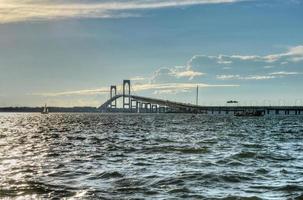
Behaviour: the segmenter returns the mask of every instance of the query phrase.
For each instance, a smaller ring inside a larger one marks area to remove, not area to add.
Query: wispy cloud
[[[195,77],[199,77],[207,74],[197,71],[190,69],[190,66],[175,66],[173,67],[162,67],[156,70],[150,79],[150,82],[155,83],[160,83],[179,82],[184,82],[189,81],[195,78]]]
[[[278,72],[273,72],[269,74],[274,75],[298,75],[302,73],[297,72],[290,72],[284,71],[280,71]]]
[[[270,79],[281,78],[286,76],[295,75],[299,75],[303,73],[296,72],[280,71],[276,72],[273,72],[266,75],[253,75],[243,76],[236,74],[238,75],[217,75],[216,78],[222,80],[265,80]]]
[[[243,76],[236,74],[238,75],[217,75],[216,78],[220,80],[266,80],[270,79],[281,78],[285,76],[294,75],[298,75],[302,73],[296,72],[290,72],[284,71],[280,71],[278,72],[273,72],[266,75],[253,75]]]
[[[34,20],[43,20],[67,18],[80,18],[84,17],[89,18],[98,18],[121,17],[127,17],[136,15],[130,11],[149,9],[155,9],[169,7],[192,6],[190,5],[208,4],[231,3],[244,0],[153,0],[155,1],[145,0],[105,1],[101,3],[94,1],[85,1],[88,3],[84,3],[80,1],[76,1],[72,2],[67,0],[63,1],[45,0],[0,0],[0,23],[4,23]]]
[[[270,69],[274,68],[274,66],[268,65],[267,65],[263,67],[265,68],[263,69]]]
[[[141,76],[136,76],[129,79],[132,81],[143,81],[147,78],[145,78]]]
[[[61,92],[54,92],[38,93],[34,93],[30,95],[40,96],[51,97],[64,96],[81,95],[85,96],[94,95],[105,93],[108,93],[110,88],[104,87],[96,89],[82,90],[65,91]]]
[[[247,76],[233,75],[217,75],[217,79],[224,80],[264,80],[277,78],[275,76],[265,75],[251,75]]]
[[[200,55],[196,55],[191,58],[187,64],[187,70],[191,70],[197,72],[205,73],[208,76],[202,76],[210,79],[227,80],[266,80],[286,77],[290,75],[297,75],[302,74],[303,54],[303,45],[300,45],[288,48],[285,52],[274,54],[270,54],[262,56],[258,55],[220,55],[216,56]],[[227,72],[227,68],[228,70],[228,75]]]
[[[151,83],[149,84],[144,84],[136,85],[134,86],[134,90],[138,91],[149,90],[180,90],[196,88],[198,86],[202,88],[211,87],[237,87],[240,85],[233,85],[229,84],[225,85],[219,85],[221,84],[216,85],[200,83],[169,83],[155,84]]]
[[[231,84],[223,85],[217,84],[219,85],[215,85],[200,83],[176,83],[158,84],[148,83],[146,84],[136,84],[132,86],[133,92],[137,92],[149,90],[162,91],[172,91],[177,92],[187,90],[194,88],[198,86],[202,88],[211,87],[237,87],[240,85],[233,85]],[[86,90],[77,90],[69,91],[57,92],[39,93],[35,93],[31,95],[49,97],[70,96],[87,96],[105,94],[109,93],[109,88],[105,87],[102,87],[102,88]],[[123,87],[119,85],[118,88],[119,88]]]
[[[152,84],[153,83],[187,82],[193,80],[196,82],[212,82],[216,80],[240,80],[244,81],[249,80],[269,80],[277,78],[282,78],[291,75],[298,75],[303,73],[301,67],[303,59],[303,45],[299,45],[297,46],[291,47],[284,52],[276,54],[269,54],[264,56],[256,55],[219,55],[215,56],[203,55],[195,55],[183,66],[162,67],[155,71],[151,79]]]
[[[205,73],[195,71],[191,70],[187,70],[183,71],[172,71],[172,74],[177,77],[186,77],[190,79],[191,81],[194,77],[198,76],[201,76],[205,74]]]
[[[285,52],[277,54],[270,54],[265,56],[251,55],[233,55],[231,56],[221,55],[216,59],[218,59],[218,63],[223,62],[228,63],[226,64],[233,63],[232,60],[232,59],[237,59],[245,61],[251,61],[260,62],[273,63],[280,60],[285,59],[283,60],[294,62],[298,62],[303,60],[303,45],[298,45],[300,46],[290,47],[287,52]],[[231,60],[224,60],[229,57]]]
[[[265,64],[278,62],[281,64],[287,64],[287,62],[296,62],[303,61],[303,45],[299,45],[297,46],[291,47],[285,52],[277,54],[271,54],[263,56],[255,55],[230,55],[232,56],[226,55],[211,56],[203,55],[196,55],[191,58],[188,65],[193,65],[191,64],[196,62],[195,61],[200,59],[202,58],[206,59],[211,60],[219,64],[227,64],[231,65],[235,63],[240,61],[245,62],[262,62]],[[273,67],[272,65],[265,65],[266,67],[268,66]]]

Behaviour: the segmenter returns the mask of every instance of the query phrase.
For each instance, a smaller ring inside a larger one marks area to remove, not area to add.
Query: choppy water
[[[52,114],[48,115],[32,114],[0,114],[0,198],[19,198],[23,199],[38,198],[109,199],[303,199],[303,117],[265,117],[255,118],[200,116],[164,114],[157,115],[115,114],[108,115],[100,114]]]

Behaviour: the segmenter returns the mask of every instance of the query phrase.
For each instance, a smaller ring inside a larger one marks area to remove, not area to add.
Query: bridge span
[[[233,115],[237,113],[254,112],[258,112],[264,115],[303,115],[303,106],[201,106],[193,104],[172,101],[154,98],[139,96],[131,94],[131,89],[130,80],[124,80],[122,94],[117,94],[117,88],[114,84],[110,88],[110,98],[99,107],[100,112],[118,112],[141,113],[196,113],[214,115]],[[122,108],[117,108],[117,100],[122,98]]]
[[[200,106],[178,102],[153,98],[146,97],[133,95],[125,95],[119,94],[114,96],[99,107],[100,110],[104,112],[108,111],[112,112],[116,111],[131,112],[198,112],[202,107]],[[129,107],[124,106],[121,110],[115,107],[112,107],[112,105],[115,105],[116,100],[120,98],[126,98],[130,99],[130,102]]]

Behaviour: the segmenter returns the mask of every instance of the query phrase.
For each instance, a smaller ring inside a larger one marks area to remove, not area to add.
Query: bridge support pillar
[[[138,104],[136,100],[131,100],[131,112],[138,112]],[[135,104],[133,104],[134,101]]]
[[[123,106],[124,110],[126,108],[131,109],[131,105],[129,104],[131,104],[130,97],[131,91],[130,93],[131,89],[130,80],[123,80]],[[127,85],[127,89],[126,87]]]
[[[157,105],[152,105],[151,110],[152,113],[157,113],[158,112],[158,108]]]
[[[144,103],[143,102],[139,102],[139,111],[140,113],[144,112]]]
[[[110,88],[110,98],[112,98],[117,95],[117,90],[116,85],[112,85]],[[110,107],[113,108],[117,108],[117,101],[115,100],[111,102]]]
[[[165,106],[164,109],[165,114],[166,113],[170,111],[169,109],[170,108]]]
[[[139,107],[140,113],[143,113],[144,111],[144,103],[140,102],[139,103]]]
[[[142,101],[142,112],[145,113],[146,113],[146,103],[143,103]]]
[[[137,109],[137,113],[140,113],[141,111],[141,105],[139,101],[137,101],[136,105]]]
[[[144,112],[147,113],[148,111],[148,103],[144,103]]]
[[[152,109],[151,104],[151,103],[146,103],[146,112],[151,112],[151,107]]]
[[[161,107],[160,105],[159,109],[159,113],[164,113],[165,111],[165,107]]]

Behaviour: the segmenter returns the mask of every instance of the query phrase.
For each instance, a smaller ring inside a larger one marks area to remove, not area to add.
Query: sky
[[[50,106],[99,106],[109,98],[109,85],[117,85],[120,89],[123,79],[131,79],[133,94],[190,103],[195,103],[196,86],[199,85],[199,105],[224,105],[229,100],[238,100],[240,105],[303,105],[303,10],[303,0],[134,0],[0,0],[0,107],[11,106],[40,106],[46,103]]]

